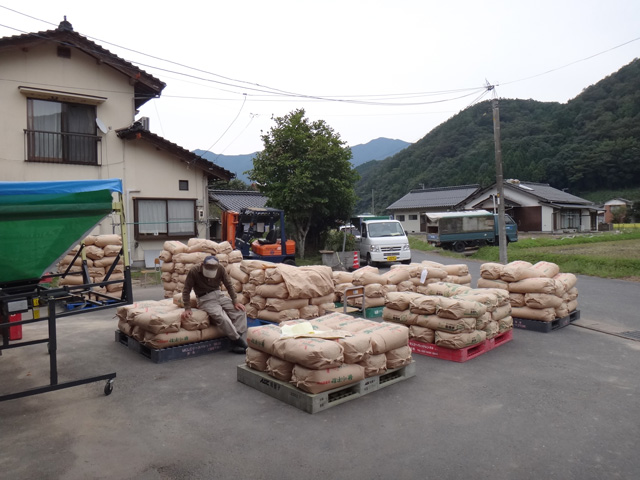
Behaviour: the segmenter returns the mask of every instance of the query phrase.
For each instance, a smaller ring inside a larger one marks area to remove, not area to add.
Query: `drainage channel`
[[[640,331],[632,331],[620,332],[618,333],[604,330],[589,326],[574,324],[576,323],[571,323],[572,326],[578,327],[614,336],[640,342]]]

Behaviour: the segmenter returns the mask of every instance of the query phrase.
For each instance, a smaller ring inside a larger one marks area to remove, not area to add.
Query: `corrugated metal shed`
[[[209,197],[211,202],[217,204],[222,210],[239,212],[243,208],[265,208],[268,198],[259,192],[252,191],[230,190],[209,190]]]

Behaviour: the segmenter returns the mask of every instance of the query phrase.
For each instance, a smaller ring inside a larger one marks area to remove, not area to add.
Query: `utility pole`
[[[504,264],[508,264],[505,224],[505,212],[504,189],[502,162],[500,123],[498,100],[495,96],[495,90],[492,102],[494,134],[496,170],[496,185],[497,191],[498,213],[499,241],[499,255],[500,263]],[[489,86],[489,90],[493,90],[494,86]]]
[[[372,213],[375,217],[374,199],[374,190],[372,187],[372,201],[371,199],[372,205],[371,205],[372,207]]]

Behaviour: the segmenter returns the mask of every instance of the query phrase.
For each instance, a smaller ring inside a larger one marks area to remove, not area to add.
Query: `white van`
[[[360,253],[361,263],[365,263],[371,266],[375,266],[381,262],[393,262],[398,261],[404,264],[411,264],[411,252],[408,239],[404,230],[400,222],[396,220],[384,219],[373,219],[360,221],[360,236],[356,238],[357,245]]]

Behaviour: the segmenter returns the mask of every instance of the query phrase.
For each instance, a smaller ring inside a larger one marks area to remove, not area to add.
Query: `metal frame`
[[[114,202],[114,209],[121,217],[123,247],[107,272],[103,281],[98,283],[90,283],[83,243],[64,274],[47,274],[42,278],[21,280],[0,286],[0,334],[2,341],[0,348],[0,357],[3,350],[47,343],[49,357],[50,383],[46,385],[0,396],[0,402],[72,387],[105,380],[104,394],[108,395],[112,392],[115,372],[62,383],[58,383],[56,319],[85,313],[88,308],[92,311],[114,308],[132,303],[133,295],[127,246],[127,239],[122,202]],[[48,337],[29,341],[14,341],[10,344],[9,331],[10,327],[34,323],[48,321]],[[42,281],[52,278],[83,274],[83,285],[67,285],[59,287],[51,287]],[[44,318],[33,314],[34,318],[13,322],[8,321],[11,314],[28,312],[46,305],[48,314]],[[120,297],[94,291],[94,287],[105,287],[114,284],[123,284],[122,292]],[[124,259],[124,280],[109,280],[121,257]],[[82,254],[82,271],[71,271],[76,260]],[[64,305],[68,310],[56,313],[56,306]]]

